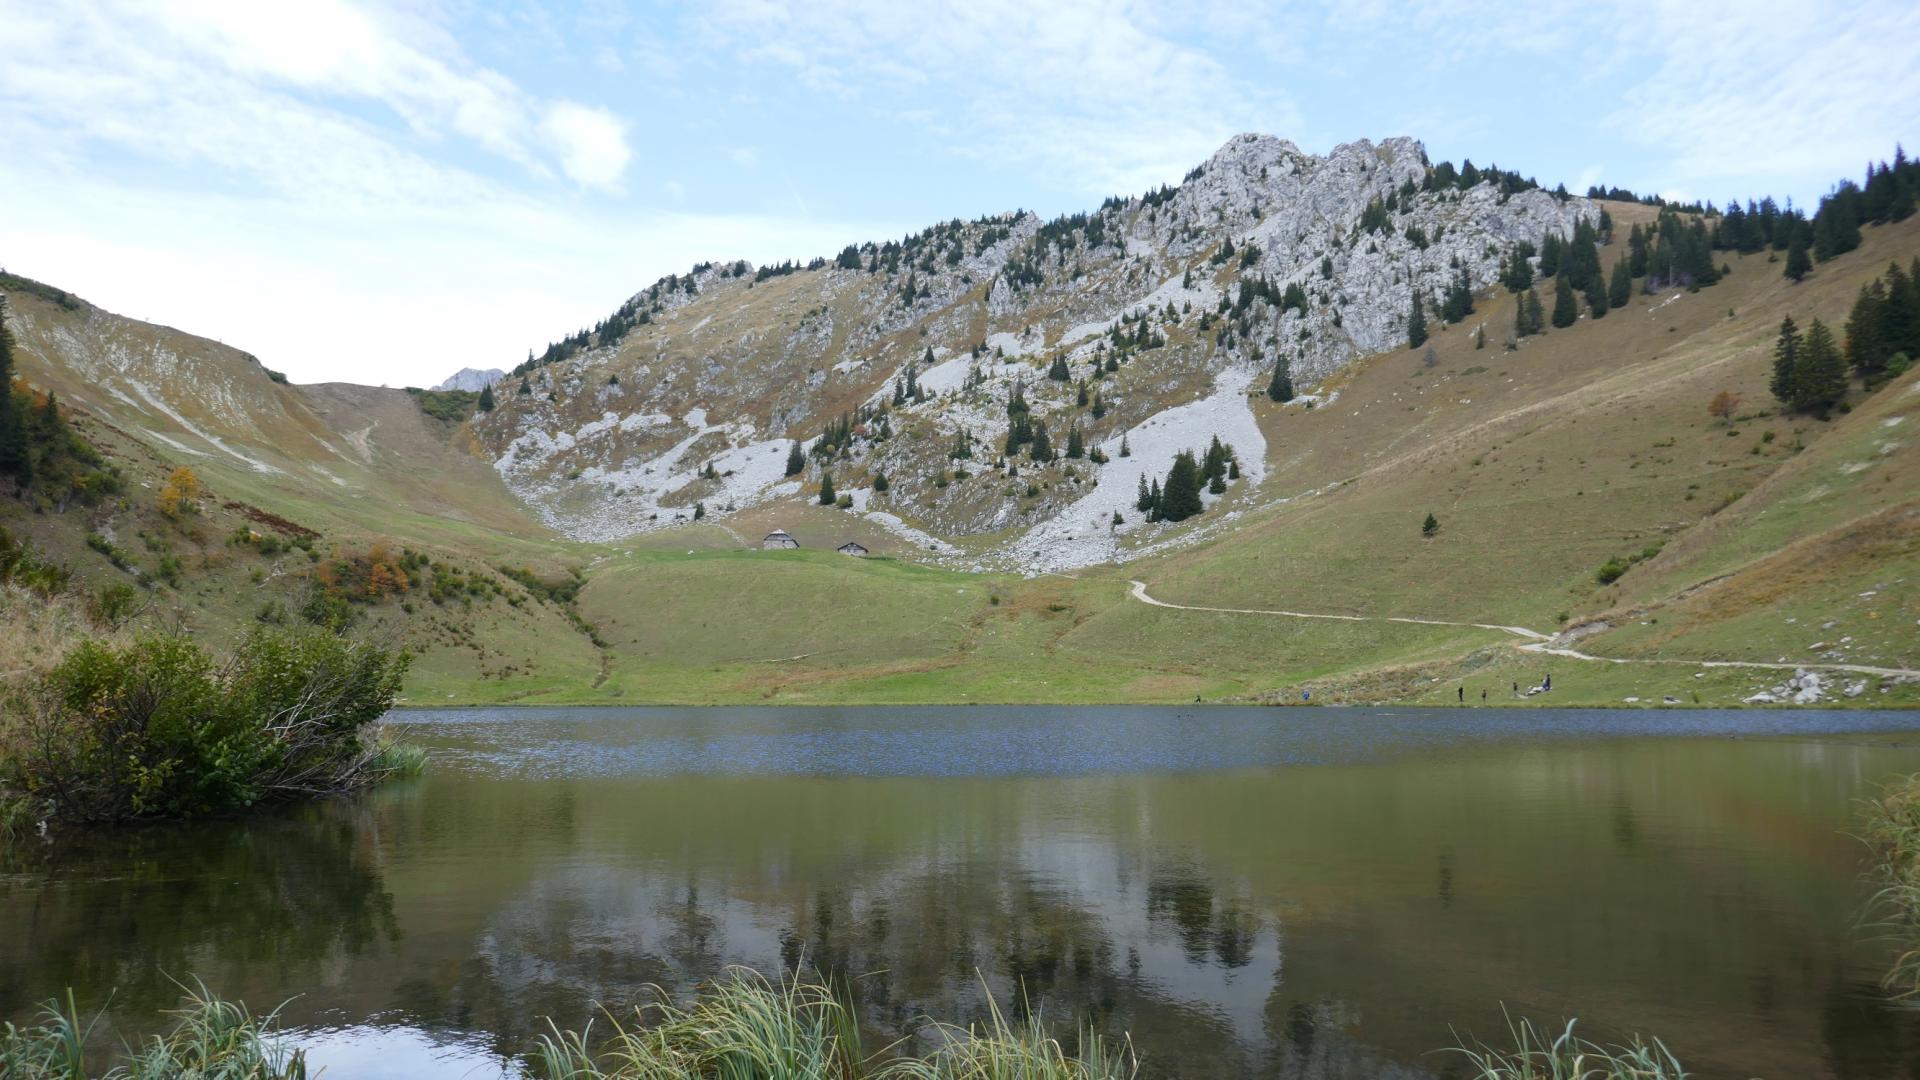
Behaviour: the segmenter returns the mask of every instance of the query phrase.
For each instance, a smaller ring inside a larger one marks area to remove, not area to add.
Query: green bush
[[[388,710],[409,661],[406,654],[339,637],[321,630],[263,627],[255,630],[225,663],[218,663],[196,643],[181,635],[153,634],[123,647],[91,639],[77,646],[37,684],[13,693],[0,710],[8,718],[0,732],[0,774],[6,787],[41,802],[53,817],[79,821],[106,821],[145,817],[186,817],[230,811],[266,800],[347,790],[384,775],[368,727]]]
[[[0,583],[14,583],[44,595],[51,595],[65,590],[71,579],[71,573],[66,567],[45,561],[28,541],[16,539],[5,527],[0,527]]]
[[[1609,558],[1596,573],[1596,579],[1601,584],[1611,584],[1616,581],[1628,571],[1630,564],[1617,556]]]

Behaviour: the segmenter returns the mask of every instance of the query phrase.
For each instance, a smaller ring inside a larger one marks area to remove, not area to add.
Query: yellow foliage
[[[201,484],[196,474],[187,466],[179,466],[171,473],[168,480],[159,493],[159,504],[161,511],[169,516],[174,516],[180,513],[193,513],[197,511],[197,501],[201,492]]]

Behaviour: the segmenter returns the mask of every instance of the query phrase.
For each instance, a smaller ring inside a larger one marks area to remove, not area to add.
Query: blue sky
[[[1494,163],[1579,189],[1593,181],[1710,200],[1770,193],[1806,204],[1920,128],[1920,4],[1600,2],[1568,7],[1482,3],[1086,3],[710,0],[700,4],[330,0],[0,0],[0,266],[67,287],[111,309],[225,340],[299,380],[428,385],[460,366],[512,366],[530,349],[600,317],[651,280],[702,259],[800,259],[951,218],[1022,207],[1057,214],[1179,178],[1237,131],[1272,132],[1317,153],[1350,139],[1415,135],[1434,158]]]

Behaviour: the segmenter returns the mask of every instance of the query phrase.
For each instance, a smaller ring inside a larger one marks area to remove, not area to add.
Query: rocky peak
[[[468,367],[461,369],[431,389],[441,391],[455,390],[460,391],[476,392],[504,378],[506,373],[499,369],[477,369]]]

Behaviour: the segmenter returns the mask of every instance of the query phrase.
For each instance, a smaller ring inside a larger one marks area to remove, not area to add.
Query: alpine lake
[[[1457,1075],[1463,1063],[1440,1048],[1505,1036],[1508,1013],[1605,1040],[1657,1035],[1700,1078],[1880,1078],[1920,1074],[1920,1011],[1890,1003],[1880,981],[1900,947],[1875,928],[1869,851],[1858,838],[1864,805],[1887,782],[1920,770],[1920,714],[1891,712],[1478,709],[958,708],[494,709],[396,712],[393,733],[430,751],[426,775],[345,799],[271,810],[245,819],[65,833],[0,866],[0,1020],[31,1021],[41,1003],[71,987],[84,1015],[106,1010],[94,1037],[122,1042],[162,1028],[190,980],[278,1017],[328,1078],[504,1077],[549,1021],[577,1030],[606,1008],[625,1018],[657,988],[682,999],[735,963],[775,976],[799,967],[844,978],[873,1048],[999,1008],[1131,1037],[1146,1077],[1412,1078]]]

